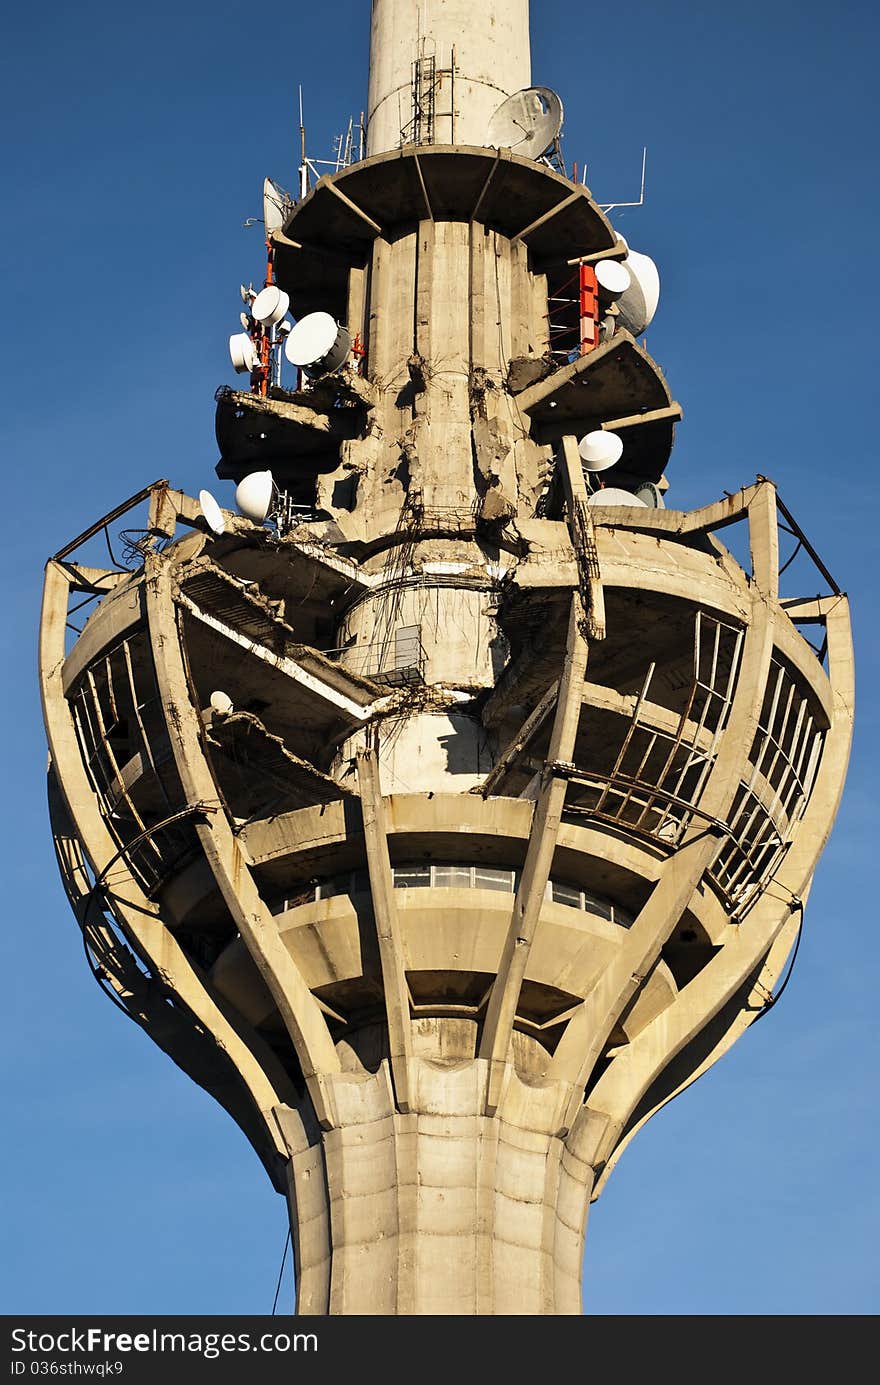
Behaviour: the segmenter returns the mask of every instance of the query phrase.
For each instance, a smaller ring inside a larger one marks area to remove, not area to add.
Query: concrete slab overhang
[[[262,689],[270,703],[280,701],[286,711],[286,723],[309,730],[313,736],[333,736],[363,724],[392,701],[374,682],[346,670],[314,648],[299,642],[292,628],[274,614],[267,600],[251,596],[247,589],[229,577],[209,560],[201,559],[188,568],[176,594],[176,602],[208,637],[229,642],[241,650],[241,662],[229,669],[228,690],[237,706],[241,687],[253,693]]]
[[[413,1015],[444,1015],[475,1019],[481,1014],[508,922],[509,899],[492,891],[451,889],[395,891],[395,905],[402,925],[401,937]],[[358,1026],[374,1008],[381,989],[373,954],[364,944],[363,912],[371,910],[367,894],[336,897],[296,906],[277,916],[278,931],[301,972],[331,1018]],[[601,917],[547,900],[541,911],[541,927],[527,967],[516,1022],[542,1040],[553,1042],[553,1034],[592,989],[625,939],[626,929]],[[240,939],[233,940],[212,966],[211,982],[250,1022],[259,1025],[271,1022],[276,1007]],[[669,967],[661,960],[623,1021],[620,1041],[629,1040],[675,998],[678,988]]]
[[[366,412],[361,402],[335,407],[336,395],[325,401],[318,392],[289,393],[282,397],[266,397],[243,391],[221,389],[217,395],[215,434],[222,457],[215,470],[220,478],[238,481],[250,471],[270,468],[289,485],[301,474],[305,477],[333,470],[338,463],[338,450],[341,442],[355,438],[363,432]]]
[[[629,479],[659,481],[668,460],[674,440],[674,425],[682,416],[681,406],[674,401],[661,369],[628,332],[622,330],[599,347],[522,390],[516,396],[519,409],[532,420],[532,432],[541,442],[554,442],[565,434],[580,435],[598,427],[619,433],[625,446],[620,462],[602,476],[608,485],[626,485]],[[634,412],[634,401],[638,401],[639,409]]]
[[[393,861],[431,860],[465,860],[517,868],[525,857],[534,805],[523,798],[451,794],[395,794],[386,800],[388,839]],[[242,827],[238,838],[266,887],[284,887],[292,880],[344,871],[359,864],[363,852],[359,805],[347,800],[252,821]],[[596,827],[562,823],[552,869],[563,879],[582,882],[597,892],[613,896],[635,913],[658,878],[668,852],[650,841],[637,841],[627,834],[608,826]],[[698,901],[701,927],[714,942],[728,925],[720,905],[708,893]]]
[[[307,592],[309,601],[323,605],[341,606],[346,595],[353,601],[376,585],[378,578],[353,561],[313,538],[315,526],[300,526],[282,536],[255,526],[248,532],[223,537],[213,541],[211,552],[221,559],[224,572],[244,581],[260,583],[260,591],[273,595],[297,594],[299,604],[303,604]]]
[[[274,237],[277,281],[294,299],[299,315],[326,307],[327,301],[343,294],[348,267],[364,262],[376,237],[393,238],[398,231],[425,220],[479,222],[527,245],[539,270],[546,264],[563,262],[575,255],[587,256],[618,251],[617,234],[583,185],[577,185],[546,166],[504,150],[464,146],[421,145],[381,154],[324,177],[296,207],[280,233]]]
[[[270,733],[256,716],[246,712],[237,712],[224,717],[215,717],[208,732],[208,743],[214,756],[222,759],[221,773],[227,799],[234,793],[238,813],[250,815],[264,809],[267,802],[275,813],[356,796],[353,791],[331,779],[306,761],[290,752],[281,738]]]

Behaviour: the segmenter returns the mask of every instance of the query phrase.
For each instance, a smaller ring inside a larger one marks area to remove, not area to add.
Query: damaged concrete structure
[[[697,511],[604,503],[584,472],[578,439],[597,429],[622,438],[622,456],[604,478],[616,490],[663,484],[680,410],[646,348],[621,326],[587,351],[559,352],[550,326],[577,267],[626,259],[627,249],[588,192],[545,161],[484,143],[490,113],[529,79],[527,3],[373,0],[368,157],[318,181],[272,236],[275,277],[298,315],[328,311],[362,344],[363,355],[290,391],[217,393],[218,475],[234,481],[265,467],[290,503],[286,525],[258,525],[229,511],[218,534],[194,501],[161,480],[97,522],[48,562],[41,634],[41,681],[51,758],[50,801],[59,865],[96,974],[118,1004],[237,1120],[290,1206],[299,1314],[579,1314],[587,1207],[643,1122],[716,1061],[765,1008],[797,934],[810,882],[842,791],[852,724],[852,661],[847,604],[766,479]],[[135,505],[149,508],[129,569],[84,566],[75,553]],[[780,600],[779,524],[806,546],[828,594]],[[733,524],[747,531],[750,560],[744,569],[718,537]],[[85,601],[91,614],[73,644],[64,635],[73,609]]]

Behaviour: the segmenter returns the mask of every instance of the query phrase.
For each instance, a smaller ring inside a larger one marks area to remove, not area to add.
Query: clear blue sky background
[[[161,475],[192,492],[214,483],[213,390],[231,376],[225,338],[237,328],[239,280],[262,275],[260,229],[242,230],[244,218],[258,215],[264,174],[295,186],[297,82],[303,82],[311,152],[319,157],[366,98],[369,4],[247,6],[220,0],[154,0],[148,5],[48,2],[7,12],[2,77],[6,146],[0,257],[7,272],[4,332],[4,670],[3,1075],[7,1129],[0,1153],[8,1230],[1,1309],[42,1313],[269,1312],[285,1234],[285,1209],[232,1121],[96,991],[55,870],[44,803],[45,755],[34,662],[43,560],[119,500]],[[664,290],[648,343],[686,412],[669,473],[680,507],[708,502],[763,473],[770,475],[854,603],[859,683],[858,729],[849,782],[834,836],[819,867],[794,980],[776,1010],[637,1137],[591,1215],[584,1275],[586,1309],[597,1313],[858,1314],[877,1312],[878,1183],[875,1175],[877,1078],[877,499],[877,7],[848,0],[833,7],[810,0],[636,0],[621,8],[532,0],[533,77],[563,94],[567,160],[587,161],[589,185],[600,202],[636,196],[642,143],[649,148],[647,206],[615,217],[632,244],[657,258]],[[798,566],[806,595],[817,589],[809,569]]]

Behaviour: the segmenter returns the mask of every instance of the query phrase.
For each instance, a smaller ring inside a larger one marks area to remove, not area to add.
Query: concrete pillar
[[[332,1083],[341,1124],[304,1148],[299,1139],[300,1125],[284,1107],[276,1112],[280,1128],[292,1137],[288,1181],[297,1278],[297,1312],[301,1315],[580,1315],[583,1241],[593,1179],[592,1170],[562,1138],[527,1121],[489,1118],[483,1114],[485,1063],[414,1064],[414,1109],[403,1115],[396,1107],[386,1063],[376,1072]]]
[[[367,151],[371,155],[414,142],[486,146],[486,130],[490,116],[507,95],[530,85],[530,52],[528,22],[528,0],[373,0],[372,11]],[[414,65],[421,61],[422,116],[413,108]]]

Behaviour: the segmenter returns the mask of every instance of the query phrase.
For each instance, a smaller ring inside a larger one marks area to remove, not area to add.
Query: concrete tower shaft
[[[505,97],[530,84],[529,0],[391,0],[373,0],[368,107],[368,155],[378,154],[407,143],[486,146],[486,130],[491,115]]]

